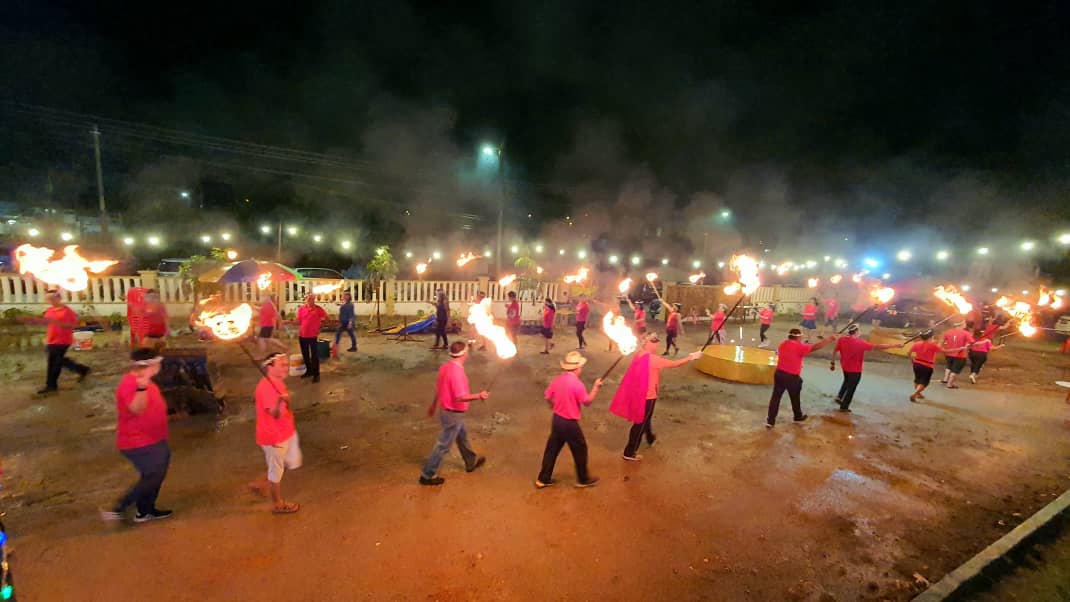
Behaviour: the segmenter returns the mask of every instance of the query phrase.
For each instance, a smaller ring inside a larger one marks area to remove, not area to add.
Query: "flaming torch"
[[[700,273],[688,275],[688,279],[691,284],[697,284],[703,281],[706,276],[705,272],[698,272]]]
[[[632,278],[626,278],[618,284],[618,290],[620,294],[627,297],[629,292],[632,287]]]
[[[491,342],[499,358],[506,359],[514,357],[517,352],[516,346],[508,336],[504,328],[494,324],[491,311],[492,307],[491,299],[486,296],[483,300],[470,306],[467,321],[474,326],[478,334]]]
[[[937,322],[930,327],[919,332],[902,343],[904,346],[926,333],[932,333],[934,328],[960,314],[964,315],[969,313],[973,309],[973,305],[952,285],[940,285],[934,289],[934,296],[950,306],[955,308],[956,312]]]
[[[732,255],[729,264],[730,269],[737,273],[737,281],[728,285],[724,289],[724,293],[728,295],[742,293],[726,316],[717,330],[712,331],[703,346],[702,351],[709,346],[717,332],[721,330],[745,298],[757,291],[760,286],[759,266],[756,260],[745,254]]]
[[[339,281],[335,283],[326,283],[313,286],[312,293],[316,295],[325,295],[341,289],[344,285],[344,281]]]
[[[269,272],[265,272],[259,274],[256,280],[257,289],[261,291],[267,290],[271,286],[272,282],[272,274]]]
[[[565,275],[563,279],[566,284],[577,284],[586,281],[589,273],[589,269],[580,267],[576,274],[571,274]]]
[[[517,280],[517,276],[514,272],[514,274],[510,274],[505,276],[501,278],[498,282],[501,287],[507,287],[513,283]]]
[[[617,359],[605,372],[601,378],[604,380],[612,371],[617,365],[623,357],[632,353],[638,348],[638,340],[633,331],[627,324],[624,318],[609,310],[604,316],[602,322],[603,331],[617,346],[620,351],[620,355]]]
[[[456,265],[459,267],[463,267],[472,261],[477,259],[481,259],[483,257],[469,252],[460,255],[460,256],[456,261]]]
[[[1032,324],[1032,305],[1021,301],[1013,302],[1006,297],[1000,297],[995,304],[1015,319],[1018,323],[1018,332],[1027,337],[1033,336],[1037,331],[1037,327]],[[1005,335],[1002,339],[1007,339]]]
[[[420,262],[415,265],[415,270],[418,276],[422,276],[426,273],[429,264],[426,262]]]
[[[230,341],[238,339],[249,330],[253,314],[252,308],[245,302],[236,307],[226,311],[219,309],[207,309],[202,311],[195,320],[198,325],[208,328],[214,336],[223,341]]]
[[[56,286],[72,292],[84,291],[88,286],[88,273],[99,273],[118,262],[111,260],[87,260],[78,253],[77,245],[70,245],[63,248],[63,257],[52,261],[54,253],[52,249],[24,244],[15,249],[14,256],[20,274],[28,274],[52,286]]]
[[[663,304],[665,303],[658,290],[654,282],[659,278],[657,274],[653,272],[649,272],[644,276],[649,283],[659,301]]]
[[[808,279],[807,284],[808,288],[813,289],[817,288],[819,284],[819,278],[813,277]]]
[[[872,304],[851,318],[845,327],[840,330],[837,334],[841,334],[858,321],[863,316],[871,311],[889,303],[894,299],[896,292],[892,287],[883,287],[875,285],[870,288],[869,294]]]
[[[843,278],[843,276],[839,274],[835,274],[829,278],[830,283],[834,285],[836,285],[840,284]]]

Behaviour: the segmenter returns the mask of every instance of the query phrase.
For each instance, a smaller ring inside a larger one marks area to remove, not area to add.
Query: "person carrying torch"
[[[818,302],[816,298],[812,297],[802,309],[800,326],[807,331],[806,338],[804,342],[808,344],[812,335],[817,331],[816,319],[818,311]]]
[[[584,334],[590,313],[590,306],[586,299],[586,295],[580,295],[578,301],[575,306],[576,334],[578,342],[578,349],[583,350],[586,346],[586,342]]]
[[[464,461],[466,472],[472,472],[485,463],[485,457],[477,455],[469,446],[464,417],[471,401],[486,400],[489,396],[489,392],[485,390],[478,393],[470,393],[468,379],[464,369],[468,351],[467,343],[456,340],[449,348],[451,359],[440,367],[436,384],[435,396],[428,410],[428,416],[433,417],[436,410],[441,407],[440,420],[442,429],[436,443],[424,465],[419,478],[419,484],[427,486],[436,486],[444,483],[445,479],[436,475],[442,461],[455,441]]]
[[[923,392],[930,384],[934,368],[936,354],[941,352],[941,347],[930,340],[934,333],[930,330],[926,330],[919,335],[921,340],[913,344],[908,353],[912,361],[915,389],[908,399],[913,403],[920,399],[925,399]]]
[[[830,370],[835,370],[835,355],[840,354],[843,377],[843,382],[835,400],[839,405],[840,411],[850,413],[850,406],[854,394],[861,379],[865,353],[873,349],[888,349],[901,346],[895,343],[874,344],[859,338],[859,324],[851,324],[846,331],[848,336],[839,338],[833,351]]]
[[[759,311],[760,327],[760,342],[758,346],[760,348],[768,347],[768,338],[766,334],[769,329],[770,328],[774,318],[774,304],[770,304]]]
[[[670,348],[674,349],[674,355],[679,352],[679,348],[676,342],[677,337],[682,333],[682,327],[680,310],[682,306],[678,303],[668,304],[668,314],[666,317],[666,346],[665,351],[661,354],[668,357]]]
[[[32,323],[46,323],[47,327],[45,343],[47,352],[46,384],[44,388],[37,391],[37,395],[49,395],[58,391],[58,381],[63,367],[78,373],[78,381],[82,382],[90,371],[89,367],[78,363],[66,357],[66,353],[74,341],[74,328],[78,326],[78,318],[73,309],[63,303],[62,296],[57,289],[47,291],[46,296],[50,306],[44,313],[42,318],[27,320]]]
[[[506,307],[506,332],[510,340],[519,348],[518,334],[521,326],[522,318],[521,307],[517,299],[517,295],[515,291],[509,291],[508,296],[508,301]]]
[[[554,379],[544,393],[545,398],[553,410],[551,430],[545,449],[540,473],[535,481],[535,488],[542,489],[555,483],[552,477],[557,458],[563,446],[567,443],[574,459],[577,478],[576,487],[583,488],[593,486],[599,481],[598,477],[589,475],[587,464],[588,448],[579,423],[581,416],[581,406],[590,406],[604,382],[602,378],[595,380],[592,390],[588,392],[579,377],[587,360],[577,351],[570,351],[560,363],[564,372]]]
[[[800,398],[803,381],[800,375],[803,367],[803,357],[835,341],[836,335],[825,338],[812,345],[801,342],[802,334],[801,330],[793,327],[789,332],[788,338],[778,346],[777,366],[774,375],[774,387],[769,403],[767,419],[765,425],[766,429],[772,429],[775,424],[783,394],[787,390],[791,402],[794,421],[801,422],[807,420],[807,415],[802,412]]]
[[[291,400],[285,381],[289,371],[289,361],[285,354],[276,352],[269,355],[260,365],[265,374],[255,389],[256,431],[256,441],[263,451],[267,465],[266,479],[250,483],[249,488],[264,498],[270,496],[273,503],[272,514],[290,514],[299,511],[299,504],[285,501],[281,493],[281,479],[285,471],[299,468],[302,464],[302,454],[295,426]]]
[[[669,360],[657,355],[657,347],[660,340],[656,333],[649,333],[642,339],[642,347],[630,364],[610,405],[611,412],[632,422],[628,440],[621,458],[628,461],[640,461],[643,457],[636,452],[645,434],[648,446],[653,446],[658,439],[652,430],[652,418],[659,392],[661,370],[678,367],[702,357],[700,352],[694,352],[679,360]]]
[[[956,376],[965,368],[969,347],[974,341],[972,334],[960,325],[957,325],[945,332],[942,339],[941,346],[946,358],[946,365],[944,377],[940,382],[950,389],[959,388],[955,383]]]
[[[723,332],[723,327],[727,318],[726,314],[728,307],[724,304],[719,304],[717,312],[711,314],[707,307],[706,314],[711,320],[711,338],[710,342],[713,344],[724,344],[725,340]]]

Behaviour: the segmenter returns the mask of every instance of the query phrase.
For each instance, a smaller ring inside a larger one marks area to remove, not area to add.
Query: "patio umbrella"
[[[298,280],[302,278],[299,274],[289,267],[275,262],[256,260],[245,260],[233,263],[217,266],[207,271],[198,278],[202,282],[234,283],[245,282],[256,282],[262,274],[269,274],[272,281],[277,282]]]

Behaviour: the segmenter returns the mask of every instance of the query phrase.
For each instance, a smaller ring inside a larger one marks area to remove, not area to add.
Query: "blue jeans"
[[[443,459],[455,440],[462,456],[467,470],[474,466],[478,455],[470,448],[467,437],[467,430],[464,423],[464,413],[446,411],[441,409],[439,413],[442,430],[434,447],[421,472],[421,476],[428,479],[435,476]]]
[[[355,328],[352,326],[347,327],[343,326],[339,326],[336,332],[335,341],[336,346],[340,341],[343,333],[348,333],[351,340],[351,348],[356,350],[357,346],[357,341],[355,335]]]
[[[155,503],[169,466],[170,452],[167,439],[153,444],[135,449],[120,450],[123,455],[131,462],[140,474],[140,479],[120,500],[117,504],[115,510],[121,512],[131,505],[136,503],[138,514],[146,514],[155,510]]]

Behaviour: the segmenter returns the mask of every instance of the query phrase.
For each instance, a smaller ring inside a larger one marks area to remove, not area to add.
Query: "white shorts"
[[[285,469],[295,469],[300,467],[302,463],[302,454],[299,444],[298,434],[295,432],[288,440],[276,445],[260,445],[264,452],[267,465],[267,480],[273,483],[280,483]]]

